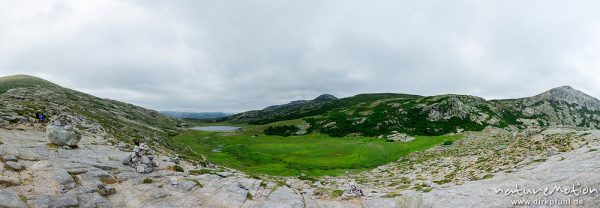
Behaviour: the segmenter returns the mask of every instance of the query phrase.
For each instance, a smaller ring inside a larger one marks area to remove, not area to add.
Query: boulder
[[[53,143],[57,145],[62,146],[75,147],[81,139],[81,132],[74,125],[73,119],[69,116],[65,115],[60,115],[54,119],[46,128],[46,132],[49,140]]]
[[[415,138],[408,135],[404,133],[399,133],[391,132],[393,133],[387,136],[387,140],[391,142],[409,142],[414,140]]]

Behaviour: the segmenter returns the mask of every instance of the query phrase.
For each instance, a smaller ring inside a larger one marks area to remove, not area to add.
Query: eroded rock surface
[[[600,159],[599,131],[579,132],[564,130],[544,130],[521,134],[533,142],[553,141],[559,135],[575,135],[579,137],[568,144],[575,150],[566,152],[545,150],[539,152],[543,156],[539,162],[519,163],[513,171],[505,172],[499,171],[493,178],[457,183],[437,184],[425,179],[411,185],[422,187],[420,190],[403,190],[390,185],[396,183],[402,185],[402,179],[383,175],[388,174],[402,175],[401,170],[389,168],[395,163],[377,168],[368,173],[376,180],[388,180],[388,186],[382,186],[378,183],[354,182],[360,178],[344,177],[324,177],[315,182],[288,178],[281,184],[272,178],[256,179],[234,170],[216,168],[198,175],[173,171],[172,166],[177,162],[187,170],[208,168],[192,165],[184,161],[174,161],[172,156],[152,155],[153,172],[137,172],[137,165],[123,164],[122,159],[132,155],[126,148],[108,145],[99,137],[83,136],[76,149],[65,149],[48,144],[44,131],[33,129],[24,131],[0,129],[0,158],[0,207],[226,207],[378,207],[482,207],[510,207],[511,200],[519,198],[495,193],[493,189],[508,189],[517,184],[527,187],[542,187],[558,185],[568,185],[579,182],[587,187],[600,188]],[[596,207],[600,202],[597,194],[578,197],[587,203],[582,207]],[[150,153],[135,155],[140,164],[147,164]],[[513,147],[498,145],[492,150],[504,153]],[[22,164],[22,169],[18,170],[10,167],[7,162]],[[467,137],[465,141],[480,139],[475,134]],[[511,132],[499,132],[509,136]],[[440,147],[444,151],[452,148]],[[337,192],[341,195],[329,195]]]

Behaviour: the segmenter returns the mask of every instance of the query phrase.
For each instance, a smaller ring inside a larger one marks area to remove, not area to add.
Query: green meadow
[[[454,141],[460,139],[463,135],[441,136],[417,136],[415,140],[406,143],[394,142],[388,142],[383,139],[368,137],[332,137],[320,134],[312,134],[286,137],[261,135],[251,137],[248,132],[243,131],[239,133],[221,133],[197,131],[191,131],[175,136],[175,141],[189,147],[195,152],[203,155],[213,163],[244,171],[250,174],[265,174],[277,176],[297,176],[304,174],[309,176],[340,175],[348,172],[361,171],[394,161],[412,152],[424,150],[447,141]]]

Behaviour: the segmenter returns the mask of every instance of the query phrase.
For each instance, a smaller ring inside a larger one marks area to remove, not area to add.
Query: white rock
[[[78,129],[74,128],[70,125],[64,126],[50,125],[46,127],[46,132],[49,140],[53,143],[60,146],[76,146],[77,144],[81,139],[81,134]]]
[[[395,141],[402,142],[409,142],[414,140],[415,138],[408,135],[404,133],[395,133],[387,136],[387,140],[391,142],[397,142]]]
[[[0,207],[15,208],[23,208],[27,207],[26,205],[20,198],[16,193],[7,190],[1,189],[0,190]]]
[[[255,190],[259,189],[260,185],[262,181],[263,180],[251,179],[243,179],[239,181],[238,182],[238,186],[246,190]]]
[[[229,172],[217,172],[216,174],[221,177],[225,178],[228,177],[233,176],[233,173]]]
[[[6,163],[5,161],[6,166],[14,170],[18,170],[17,171],[24,169],[24,165],[18,162],[11,161],[7,161]]]
[[[304,207],[304,202],[301,195],[297,194],[291,189],[285,186],[277,188],[273,193],[272,192],[269,196],[267,200],[263,205],[263,208],[300,208]]]
[[[6,155],[2,157],[2,160],[5,161],[12,161],[16,162],[18,160],[16,156],[12,155]]]

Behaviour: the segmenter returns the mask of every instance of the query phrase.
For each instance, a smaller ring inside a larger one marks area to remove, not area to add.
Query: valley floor
[[[89,207],[282,207],[513,207],[511,200],[521,198],[515,194],[508,196],[495,193],[495,189],[511,189],[516,184],[523,188],[548,188],[581,184],[581,188],[600,188],[600,131],[577,132],[571,131],[549,131],[526,135],[521,138],[535,141],[541,134],[543,139],[552,141],[566,137],[573,138],[569,144],[574,150],[556,151],[541,160],[536,158],[537,154],[519,156],[523,152],[517,149],[527,143],[515,143],[515,147],[509,145],[491,153],[475,153],[503,158],[501,154],[512,152],[514,157],[527,162],[512,163],[490,159],[488,163],[499,162],[506,170],[490,170],[494,175],[490,178],[478,178],[472,181],[462,180],[461,171],[478,167],[474,161],[470,167],[468,160],[464,160],[464,168],[450,169],[456,166],[439,166],[438,174],[445,175],[449,172],[456,172],[457,177],[444,183],[434,183],[435,178],[424,178],[429,169],[419,166],[430,161],[445,164],[443,159],[430,156],[428,160],[413,161],[411,169],[416,173],[405,172],[401,165],[410,163],[401,161],[382,166],[362,174],[336,177],[324,177],[314,183],[294,178],[279,178],[280,182],[271,178],[253,178],[237,171],[214,167],[210,173],[195,175],[188,171],[204,168],[180,162],[185,172],[175,172],[172,167],[176,165],[171,157],[163,156],[157,157],[159,168],[151,174],[137,174],[134,169],[121,163],[121,159],[131,151],[129,147],[111,145],[102,138],[95,135],[85,135],[80,143],[79,148],[68,150],[49,145],[45,133],[38,128],[27,126],[19,129],[0,129],[0,155],[5,161],[0,164],[0,207],[65,207],[70,206]],[[353,198],[348,197],[323,196],[319,192],[324,189],[342,190],[350,182],[355,182],[365,192],[365,196]],[[578,195],[553,194],[547,199],[580,199],[584,201],[584,206],[552,206],[557,207],[596,207],[600,206],[599,193]],[[491,132],[468,134],[463,143],[488,141]],[[401,188],[391,183],[398,183],[411,174],[409,185],[415,187],[415,179],[430,189]],[[448,156],[438,152],[448,152],[453,147],[438,147],[423,153]],[[22,164],[25,168],[18,172],[9,167],[8,160]],[[523,196],[522,199],[545,198],[539,195]],[[106,185],[114,187],[115,193],[106,190]],[[377,182],[368,176],[379,177]],[[543,146],[551,150],[556,146]],[[528,207],[550,207],[529,205]],[[449,168],[446,173],[441,167]],[[422,158],[416,154],[414,158]]]

